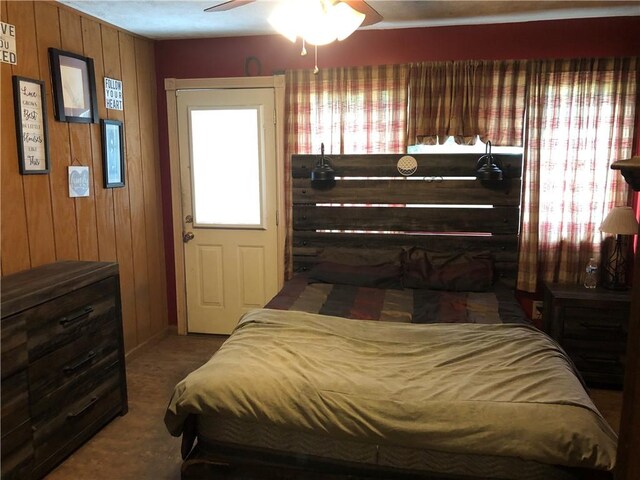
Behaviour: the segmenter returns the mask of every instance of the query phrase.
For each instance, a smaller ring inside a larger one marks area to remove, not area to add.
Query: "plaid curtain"
[[[627,204],[629,196],[626,184],[619,174],[609,168],[613,161],[629,157],[632,149],[637,82],[636,78],[637,58],[619,59],[590,59],[535,61],[531,63],[527,109],[524,185],[518,280],[518,289],[534,292],[540,280],[579,283],[589,258],[599,256],[601,240],[599,225],[613,206]]]
[[[511,61],[492,61],[482,62],[479,72],[482,93],[479,100],[479,137],[484,142],[491,141],[493,145],[508,146],[522,146],[525,111],[525,102],[527,79],[527,61],[509,60]]]
[[[461,61],[420,63],[412,65],[409,85],[410,91],[408,123],[408,144],[430,144],[443,143],[452,135],[458,144],[474,144],[478,135],[484,143],[489,140],[495,145],[522,146],[522,139],[526,84],[526,61]]]
[[[319,154],[321,143],[325,144],[326,154],[337,154],[402,153],[406,151],[406,123],[409,65],[385,65],[361,67],[321,69],[315,76],[310,70],[287,71],[285,76],[287,93],[286,106],[285,191],[285,216],[287,227],[287,237],[285,243],[285,271],[288,279],[292,272],[291,171],[291,154]]]

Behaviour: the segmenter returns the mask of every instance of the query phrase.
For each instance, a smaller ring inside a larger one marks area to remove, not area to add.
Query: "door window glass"
[[[262,227],[261,163],[258,108],[244,107],[240,108],[208,109],[195,109],[190,111],[191,150],[192,154],[191,170],[193,189],[193,199],[194,225],[199,226],[221,226]]]

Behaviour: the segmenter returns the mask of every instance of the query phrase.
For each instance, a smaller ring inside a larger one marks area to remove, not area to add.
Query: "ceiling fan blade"
[[[206,12],[217,12],[226,11],[242,6],[246,4],[252,3],[256,0],[228,0],[228,1],[212,6],[204,10]]]
[[[372,7],[364,0],[341,0],[347,4],[355,10],[365,14],[365,18],[361,26],[367,26],[375,24],[383,20],[383,17]]]

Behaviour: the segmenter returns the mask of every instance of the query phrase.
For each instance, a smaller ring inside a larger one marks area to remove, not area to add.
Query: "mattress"
[[[352,467],[362,466],[364,470],[373,466],[383,469],[397,469],[402,471],[441,474],[456,477],[531,480],[576,480],[584,478],[583,470],[561,467],[513,457],[490,455],[452,453],[430,449],[407,448],[390,445],[380,445],[351,440],[331,438],[312,433],[262,423],[245,421],[234,418],[199,416],[197,422],[199,453],[214,457],[224,450],[243,453],[246,449],[298,457],[301,464],[310,457],[320,462],[324,460],[334,463],[345,463]]]
[[[553,466],[613,470],[617,438],[589,398],[565,353],[550,339],[530,326],[514,324],[470,325],[445,324],[419,325],[361,321],[299,312],[262,309],[245,315],[230,338],[208,363],[185,378],[176,387],[164,419],[171,434],[180,435],[189,416],[197,416],[201,435],[215,440],[221,433],[215,423],[235,419],[244,424],[257,424],[270,431],[284,429],[330,441],[355,442],[370,446],[368,462],[374,447],[378,464],[401,464],[411,458],[426,458],[434,452],[484,459],[494,457],[516,459]]]

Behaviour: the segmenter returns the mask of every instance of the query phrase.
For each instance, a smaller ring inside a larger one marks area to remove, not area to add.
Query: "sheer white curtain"
[[[532,62],[528,90],[524,185],[518,288],[534,292],[540,281],[580,282],[589,258],[600,255],[601,235],[598,227],[612,206],[627,204],[629,200],[627,185],[618,173],[610,169],[611,162],[630,156],[633,142],[637,81],[637,58],[609,59],[553,60]]]

